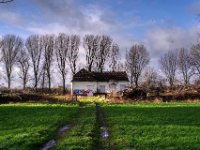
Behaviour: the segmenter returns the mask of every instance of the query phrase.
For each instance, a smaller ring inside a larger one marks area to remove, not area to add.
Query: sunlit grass
[[[153,103],[145,104],[135,104],[113,105],[105,105],[104,109],[106,113],[107,122],[111,133],[111,145],[116,149],[137,149],[141,150],[146,149],[199,149],[200,145],[200,116],[199,118],[200,110],[200,104],[198,103],[163,103],[157,104]]]
[[[94,134],[93,132],[95,125],[96,121],[95,114],[96,116],[95,110],[95,106],[93,105],[82,106],[80,113],[77,117],[75,126],[69,132],[65,138],[59,142],[56,148],[56,149],[60,150],[73,149],[75,150],[80,149],[86,150],[84,149],[92,149],[94,137],[93,134]]]
[[[33,149],[37,149],[45,142],[54,137],[58,128],[66,123],[70,121],[73,116],[77,111],[78,107],[77,105],[73,105],[45,104],[7,104],[3,105],[0,105],[0,149],[18,149],[22,150]]]
[[[79,96],[78,99],[79,102],[88,103],[107,103],[108,102],[105,98],[98,96],[91,96],[93,97],[85,96]]]
[[[68,102],[72,101],[72,96],[69,94],[65,94],[67,95],[53,95],[49,96],[52,97],[59,101],[64,101]]]

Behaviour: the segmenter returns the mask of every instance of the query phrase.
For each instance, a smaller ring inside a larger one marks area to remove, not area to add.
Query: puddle
[[[103,139],[107,139],[109,135],[108,133],[108,129],[106,127],[102,127],[100,128],[101,130],[101,136]]]
[[[52,148],[56,145],[56,140],[53,139],[51,140],[45,144],[43,148],[40,150],[48,150]],[[65,132],[71,128],[73,127],[70,125],[66,125],[64,126],[60,128],[59,127],[58,134],[58,135],[62,136]]]
[[[61,134],[65,132],[71,128],[71,125],[67,125],[63,127],[58,130],[59,134]]]
[[[56,145],[56,141],[53,139],[51,140],[45,144],[45,146],[40,150],[48,150]]]

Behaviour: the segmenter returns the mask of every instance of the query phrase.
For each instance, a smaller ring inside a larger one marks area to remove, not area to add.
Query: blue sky
[[[158,58],[165,52],[169,50],[178,49],[184,47],[189,49],[195,43],[199,42],[199,35],[200,27],[199,23],[200,19],[198,16],[200,13],[200,0],[113,0],[115,1],[107,0],[14,0],[14,2],[5,4],[0,4],[0,36],[7,34],[16,34],[24,38],[32,34],[57,34],[61,32],[69,34],[78,34],[82,37],[86,34],[104,34],[109,35],[113,38],[114,42],[118,43],[120,47],[120,52],[123,58],[126,50],[130,48],[135,43],[144,44],[151,55],[151,61],[150,65],[158,66]],[[81,63],[85,60],[83,45],[80,48],[80,61]]]
[[[199,19],[197,16],[200,12],[200,1],[198,0],[151,0],[117,0],[113,1],[107,0],[42,0],[14,0],[14,2],[0,5],[0,35],[10,34],[16,34],[25,38],[31,34],[57,34],[60,32],[64,32],[70,34],[78,34],[82,36],[86,34],[106,34],[112,36],[115,42],[119,43],[122,52],[131,47],[135,43],[141,43],[145,45],[151,53],[153,57],[156,54],[155,58],[163,52],[169,49],[174,49],[182,47],[186,47],[189,48],[194,42],[198,40],[197,34],[199,29]]]
[[[147,33],[152,29],[157,28],[168,29],[176,27],[180,28],[183,30],[188,30],[198,24],[197,14],[199,13],[198,7],[200,4],[198,0],[157,0],[117,0],[113,1],[107,0],[60,0],[55,1],[55,0],[16,0],[12,3],[0,5],[0,34],[3,35],[9,33],[14,33],[19,35],[25,37],[31,34],[39,33],[43,34],[42,30],[46,33],[55,33],[59,32],[78,33],[85,34],[83,33],[106,34],[116,36],[119,38],[127,38],[129,41],[132,37],[132,41],[138,40],[139,41],[143,41]],[[92,23],[89,18],[91,16],[97,19]],[[93,29],[89,30],[91,25]],[[56,30],[56,27],[61,29]],[[84,26],[81,26],[82,22]]]
[[[111,36],[115,42],[119,44],[122,55],[124,54],[125,50],[130,48],[134,43],[141,43],[146,46],[152,57],[152,61],[155,61],[164,52],[170,49],[177,49],[183,47],[189,48],[193,44],[198,41],[199,24],[200,18],[198,18],[198,14],[200,14],[200,0],[120,0],[113,1],[109,0],[33,0],[14,0],[14,2],[0,5],[0,35],[11,34],[16,34],[25,38],[31,34],[57,34],[61,32],[64,32],[68,34],[78,34],[83,37],[86,34],[106,34]],[[83,48],[81,48],[81,52],[83,53]]]

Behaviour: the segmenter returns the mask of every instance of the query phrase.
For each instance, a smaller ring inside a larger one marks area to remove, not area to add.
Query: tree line
[[[0,42],[1,58],[1,62],[4,66],[6,74],[7,87],[10,89],[13,75],[13,68],[18,67],[20,71],[19,76],[22,82],[23,88],[25,89],[30,79],[33,80],[33,88],[35,89],[48,87],[50,92],[52,85],[52,74],[56,67],[61,76],[62,81],[63,93],[66,93],[66,76],[70,73],[72,77],[79,69],[79,57],[81,43],[81,39],[79,35],[68,35],[64,33],[60,33],[59,35],[31,35],[24,40],[20,37],[15,35],[6,35],[1,38]],[[119,45],[113,41],[112,37],[105,35],[85,35],[82,40],[85,56],[86,65],[85,68],[89,71],[94,71],[103,72],[104,70],[115,71],[125,71],[128,73],[130,81],[130,85],[135,87],[144,86],[144,82],[149,86],[161,86],[163,77],[159,75],[155,69],[147,67],[150,61],[150,56],[145,46],[141,44],[134,44],[126,53],[125,62],[120,61]],[[176,50],[171,50],[161,56],[158,63],[162,72],[170,87],[173,88],[176,80],[176,74],[179,73],[183,78],[184,85],[189,85],[192,77],[196,75],[200,76],[200,43],[192,46],[190,50],[183,48]]]
[[[1,62],[3,63],[6,74],[7,87],[10,89],[12,80],[13,70],[16,67],[18,67],[20,71],[20,79],[22,80],[23,88],[25,89],[28,82],[31,78],[33,81],[33,86],[37,91],[38,87],[44,88],[46,84],[51,91],[52,74],[56,67],[62,78],[63,89],[63,93],[65,93],[66,85],[66,78],[67,74],[71,74],[72,76],[76,73],[78,69],[79,51],[81,40],[79,35],[68,35],[64,33],[60,33],[59,35],[31,35],[25,40],[18,36],[14,35],[6,35],[1,38],[0,42],[1,58]],[[97,35],[86,35],[83,39],[83,45],[86,55],[86,68],[90,71],[98,71],[102,72],[107,67],[114,71],[117,67],[119,55],[119,46],[113,42],[112,38],[108,36],[104,35],[101,36]]]
[[[126,55],[126,60],[125,64],[127,72],[129,73],[131,86],[132,85],[138,87],[139,78],[141,80],[141,86],[150,87],[162,87],[163,85],[167,86],[171,89],[172,89],[176,86],[176,82],[179,82],[179,86],[181,84],[185,86],[187,86],[191,84],[192,77],[196,77],[197,77],[197,82],[199,81],[200,73],[200,44],[195,44],[197,45],[193,45],[190,49],[183,48],[171,50],[168,51],[162,55],[160,57],[158,61],[159,67],[161,71],[162,75],[159,74],[158,71],[151,67],[147,68],[144,70],[150,61],[150,57],[148,52],[144,46],[145,45],[136,45],[132,46],[132,47]],[[193,82],[195,79],[193,78]],[[168,84],[165,83],[167,82]]]

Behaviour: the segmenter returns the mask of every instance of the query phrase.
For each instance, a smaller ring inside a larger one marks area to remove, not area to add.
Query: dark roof
[[[125,72],[90,72],[84,69],[81,69],[80,71],[76,73],[73,77],[73,80],[71,81],[107,81],[111,80],[122,81],[128,81],[127,73]]]

